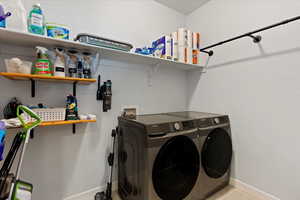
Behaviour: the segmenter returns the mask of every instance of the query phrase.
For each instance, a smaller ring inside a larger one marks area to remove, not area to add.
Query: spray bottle
[[[55,48],[56,60],[55,58],[54,67],[54,76],[65,77],[65,58],[63,49],[57,48]]]
[[[36,51],[37,59],[34,64],[33,69],[33,74],[47,76],[51,76],[53,75],[52,64],[49,58],[48,51],[49,50],[43,47],[38,47],[40,46],[36,47]]]
[[[69,50],[67,54],[68,58],[68,63],[67,61],[68,69],[68,76],[71,77],[76,78],[77,76],[77,55],[76,57],[77,51],[73,50]]]

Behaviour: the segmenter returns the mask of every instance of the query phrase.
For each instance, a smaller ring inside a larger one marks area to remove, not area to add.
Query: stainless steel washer
[[[228,184],[230,175],[230,165],[232,153],[229,120],[227,116],[213,114],[192,112],[181,112],[179,113],[171,113],[151,115],[144,115],[138,116],[134,119],[119,118],[118,162],[118,188],[120,196],[124,200],[197,200],[204,199]]]
[[[159,114],[157,115],[147,115],[139,116],[134,120],[119,118],[119,171],[118,178],[119,194],[123,200],[183,200],[199,200],[198,179],[200,172],[200,146],[199,133],[197,127],[196,121],[190,120],[186,120],[180,117],[172,116],[165,114]]]

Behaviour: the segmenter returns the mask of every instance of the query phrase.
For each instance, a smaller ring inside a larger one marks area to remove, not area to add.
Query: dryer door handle
[[[197,128],[201,131],[209,130],[217,128],[228,127],[229,125],[229,123],[225,123],[225,124],[216,125],[203,128],[199,128],[201,127]]]
[[[149,136],[149,139],[152,140],[165,139],[177,136],[186,135],[196,134],[198,133],[198,129],[196,128],[188,130],[183,131],[173,132],[171,132],[160,135],[154,136]]]

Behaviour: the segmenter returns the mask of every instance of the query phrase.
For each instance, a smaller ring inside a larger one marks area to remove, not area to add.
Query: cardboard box
[[[154,56],[158,58],[168,59],[172,59],[172,41],[170,36],[164,36],[154,42],[153,43],[154,52]]]

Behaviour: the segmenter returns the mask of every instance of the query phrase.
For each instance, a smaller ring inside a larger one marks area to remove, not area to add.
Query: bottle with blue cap
[[[3,159],[3,156],[5,144],[5,140],[6,132],[5,123],[2,121],[0,121],[0,161],[4,160]]]

